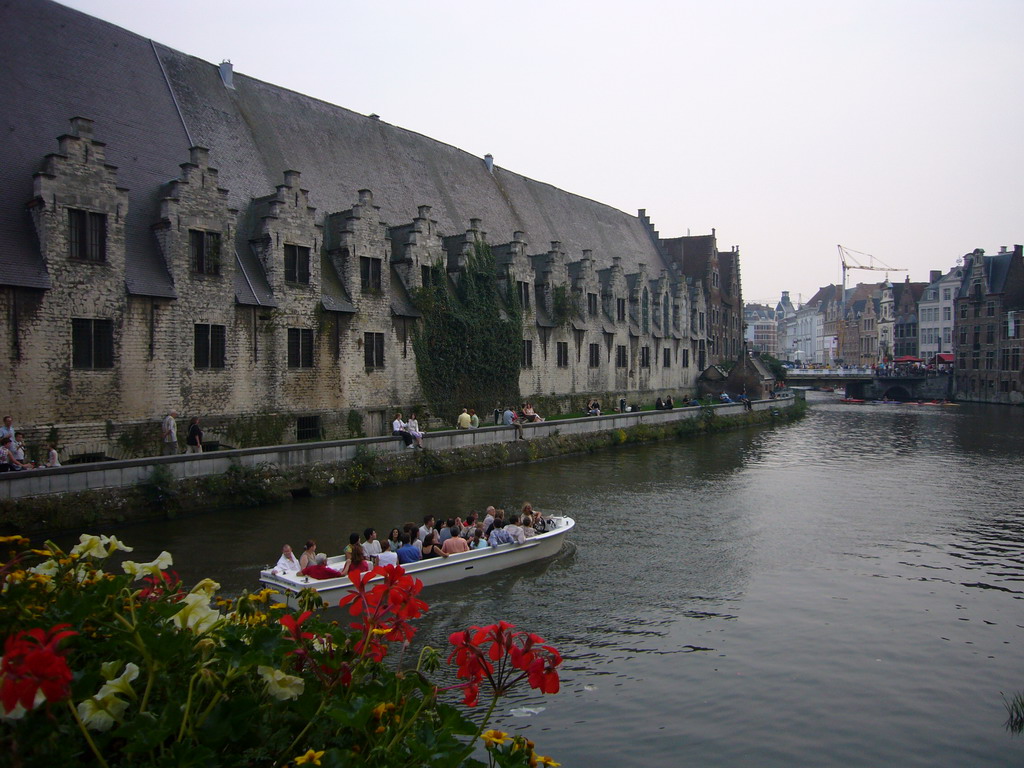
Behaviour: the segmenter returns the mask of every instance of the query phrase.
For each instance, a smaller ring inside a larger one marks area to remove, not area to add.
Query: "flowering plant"
[[[425,647],[412,668],[403,663],[415,630],[412,622],[429,608],[418,596],[423,584],[394,565],[351,576],[352,590],[340,603],[353,619],[346,629],[311,608],[318,598],[311,590],[299,596],[305,609],[294,613],[268,589],[230,599],[219,596],[220,585],[206,578],[188,591],[171,571],[172,557],[166,551],[150,563],[123,562],[120,574],[103,570],[113,552],[132,550],[114,537],[84,535],[67,554],[51,543],[34,551],[22,537],[0,537],[11,553],[0,566],[0,635],[4,642],[0,668],[0,750],[16,765],[95,763],[102,766],[378,765],[383,766],[533,766],[558,764],[536,753],[531,741],[486,728],[496,701],[521,679],[541,692],[557,692],[560,655],[534,634],[519,632],[505,622],[452,635],[458,684],[441,688],[427,677],[441,666],[438,652]],[[491,706],[482,720],[446,700],[454,689],[462,691],[462,705],[475,705],[482,689],[491,695]]]

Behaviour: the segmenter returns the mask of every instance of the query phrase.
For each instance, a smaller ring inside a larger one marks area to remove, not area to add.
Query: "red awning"
[[[920,358],[908,355],[895,358],[894,362],[899,363],[911,363],[922,362],[924,361]]]
[[[934,362],[941,363],[954,363],[954,354],[950,353],[939,353],[934,357]]]

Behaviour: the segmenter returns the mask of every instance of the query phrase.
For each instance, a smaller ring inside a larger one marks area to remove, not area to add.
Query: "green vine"
[[[522,337],[522,311],[517,301],[510,301],[499,289],[494,258],[487,244],[478,242],[453,288],[441,263],[432,266],[430,282],[416,293],[415,300],[424,318],[414,331],[413,344],[419,381],[433,414],[444,420],[453,420],[463,408],[474,408],[482,414],[500,404],[518,403],[519,399],[519,380]]]
[[[563,327],[568,326],[573,319],[580,317],[580,310],[570,293],[568,287],[564,285],[559,285],[554,287],[552,295],[553,315],[553,321],[558,325]]]

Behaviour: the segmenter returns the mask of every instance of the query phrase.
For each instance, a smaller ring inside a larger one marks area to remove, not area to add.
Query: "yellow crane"
[[[871,255],[837,245],[839,256],[841,272],[841,278],[839,302],[839,314],[837,320],[836,335],[837,355],[842,354],[846,314],[845,307],[847,284],[847,272],[854,270],[878,271],[891,272],[907,272],[907,269],[890,267]],[[867,258],[868,264],[862,263],[856,256]]]

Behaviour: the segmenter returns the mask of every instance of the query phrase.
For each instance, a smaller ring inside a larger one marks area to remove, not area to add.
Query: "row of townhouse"
[[[808,302],[794,308],[786,291],[776,308],[778,346],[782,357],[817,365],[875,366],[909,358],[954,368],[954,392],[958,399],[985,402],[1019,403],[1024,399],[1024,381],[1022,377],[1020,320],[1024,311],[1024,262],[1020,245],[1010,248],[1003,246],[997,254],[987,255],[980,248],[962,257],[957,265],[945,272],[932,270],[928,283],[913,283],[908,278],[902,283],[860,284],[844,292],[836,285],[821,287]]]

